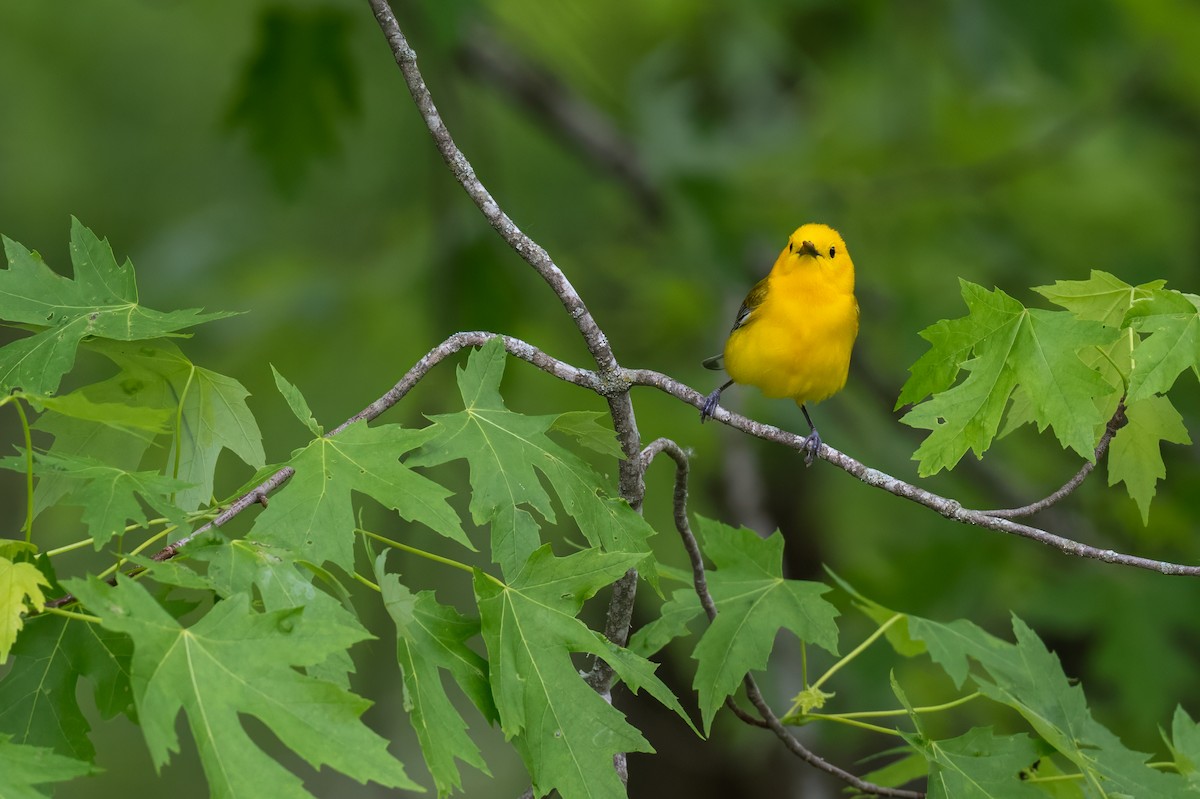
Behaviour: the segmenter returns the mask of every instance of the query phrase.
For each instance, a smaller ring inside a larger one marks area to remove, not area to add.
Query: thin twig
[[[1031,515],[1050,507],[1074,491],[1086,478],[1105,455],[1114,436],[1128,421],[1125,413],[1126,409],[1124,398],[1119,401],[1113,416],[1106,425],[1105,432],[1096,446],[1093,459],[1085,462],[1078,472],[1060,488],[1041,500],[1016,508],[1001,509],[978,511],[988,516],[1009,519]]]
[[[701,552],[696,538],[690,529],[690,523],[687,517],[689,462],[688,456],[680,446],[672,440],[660,437],[647,446],[640,455],[645,466],[649,466],[655,456],[661,453],[669,456],[676,463],[676,475],[674,487],[673,504],[675,526],[683,541],[693,571],[693,583],[702,606],[710,622],[715,619],[718,610],[707,588],[706,573]]]
[[[601,381],[594,372],[581,369],[548,355],[536,347],[519,339],[482,331],[464,331],[452,335],[427,353],[386,393],[359,412],[329,432],[326,437],[335,436],[351,424],[364,420],[373,420],[400,401],[431,369],[443,360],[465,348],[482,346],[494,338],[501,338],[508,353],[531,364],[563,381],[578,385],[598,393],[602,393]]]
[[[435,104],[418,67],[416,53],[409,44],[386,0],[368,0],[421,116],[429,130],[439,152],[455,178],[491,225],[516,253],[539,273],[558,297],[582,334],[601,372],[616,370],[617,363],[606,337],[565,275],[543,248],[526,235],[504,211],[478,178],[473,167],[454,141]]]
[[[562,380],[601,392],[600,382],[595,373],[579,369],[547,355],[537,348],[518,339],[480,331],[467,331],[452,335],[424,356],[386,393],[358,413],[325,434],[325,438],[332,438],[356,422],[373,420],[400,401],[428,372],[432,367],[464,348],[481,346],[494,338],[500,338],[509,353],[536,366]],[[265,505],[267,497],[291,478],[296,471],[291,467],[283,467],[256,486],[240,496],[227,508],[209,522],[154,554],[151,559],[160,562],[175,558],[185,546],[211,529],[220,527],[255,504]],[[55,608],[74,602],[76,598],[70,593],[47,602],[47,607]],[[109,582],[115,584],[115,575]]]
[[[689,462],[687,455],[676,442],[661,437],[648,445],[641,454],[642,460],[647,466],[658,453],[667,454],[676,463],[676,476],[674,494],[674,521],[690,560],[693,574],[693,587],[710,622],[714,621],[718,614],[718,608],[708,588],[701,550],[687,518],[687,506]],[[920,799],[924,793],[876,785],[844,770],[809,750],[786,729],[764,699],[753,677],[747,674],[743,680],[747,695],[762,717],[761,722],[741,710],[728,697],[726,702],[743,720],[770,729],[791,752],[818,769],[835,776],[861,791],[882,796],[901,797],[905,799]]]
[[[703,590],[696,590],[710,623],[715,618],[717,610],[707,590],[706,575],[701,554],[687,518],[687,506],[689,471],[689,460],[687,455],[677,443],[669,439],[659,438],[649,444],[641,453],[642,466],[646,469],[658,454],[666,454],[676,463],[673,504],[675,525],[680,534],[692,565],[694,585],[702,586]],[[732,696],[725,699],[725,705],[744,723],[765,728],[769,725],[737,705]]]
[[[926,796],[923,792],[892,788],[876,785],[827,762],[803,746],[780,721],[766,702],[752,677],[747,675],[744,682],[748,697],[762,715],[768,726],[788,749],[811,765],[838,777],[859,790],[883,796],[900,797],[904,799],[922,799]]]

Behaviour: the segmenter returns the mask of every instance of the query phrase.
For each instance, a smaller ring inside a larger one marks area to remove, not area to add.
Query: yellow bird
[[[767,398],[790,397],[799,405],[812,432],[805,441],[806,463],[811,465],[822,443],[805,404],[826,399],[845,387],[852,349],[859,327],[859,309],[854,293],[854,267],[844,241],[837,231],[823,224],[805,224],[793,232],[767,277],[757,283],[742,302],[722,355],[704,360],[704,367],[718,370],[724,367],[731,379],[707,396],[701,411],[701,422],[715,414],[722,391],[734,383],[758,386]]]

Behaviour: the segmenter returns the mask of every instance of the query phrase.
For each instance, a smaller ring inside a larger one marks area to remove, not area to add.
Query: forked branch
[[[642,453],[642,460],[647,466],[659,452],[667,455],[677,464],[673,503],[675,524],[691,562],[694,589],[710,623],[716,619],[718,610],[709,590],[701,551],[687,517],[688,473],[688,456],[674,441],[660,438],[649,445]],[[768,728],[782,741],[788,750],[809,764],[838,778],[861,791],[881,796],[900,797],[904,799],[920,799],[926,794],[915,791],[886,787],[869,782],[831,763],[808,749],[784,726],[762,695],[753,677],[747,673],[743,681],[748,697],[761,716],[762,724],[749,717],[729,699],[725,702],[745,721]]]
[[[404,35],[387,0],[368,0],[419,112],[439,152],[453,175],[492,227],[549,285],[577,326],[597,366],[597,373],[603,382],[611,382],[621,369],[605,335],[566,276],[544,249],[521,230],[503,210],[480,180],[469,161],[457,145],[443,121],[418,67],[416,54]],[[619,494],[640,513],[645,489],[643,471],[637,458],[641,443],[631,398],[626,386],[603,392],[624,457],[619,466]],[[614,643],[623,646],[628,639],[637,587],[637,571],[632,569],[614,585],[604,633]],[[611,668],[603,659],[596,658],[587,682],[606,696],[614,676]]]

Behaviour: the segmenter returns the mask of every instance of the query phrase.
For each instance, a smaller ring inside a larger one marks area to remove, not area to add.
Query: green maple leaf
[[[445,691],[440,671],[446,670],[489,722],[499,721],[488,679],[488,663],[465,643],[480,633],[480,621],[462,616],[454,608],[439,604],[431,590],[414,594],[399,582],[398,575],[385,573],[386,551],[376,560],[375,569],[385,605],[397,628],[397,658],[402,671],[405,707],[440,797],[447,796],[463,786],[455,759],[491,775],[480,752],[466,732],[467,725]]]
[[[1172,797],[1185,795],[1185,781],[1177,775],[1163,773],[1147,765],[1149,756],[1127,749],[1118,738],[1091,716],[1081,685],[1068,680],[1058,659],[1018,617],[1012,617],[1016,643],[1004,642],[963,619],[947,625],[909,616],[912,637],[925,641],[930,655],[960,687],[970,673],[983,695],[1014,709],[1023,716],[1043,740],[1069,760],[1083,773],[1085,782],[1103,795]],[[968,672],[971,659],[979,663],[987,674]]]
[[[1128,386],[1133,363],[1133,352],[1141,339],[1129,328],[1124,326],[1129,310],[1152,296],[1166,284],[1160,280],[1133,286],[1101,270],[1092,270],[1090,277],[1082,281],[1058,281],[1054,284],[1033,289],[1051,301],[1071,311],[1078,319],[1098,322],[1111,329],[1119,329],[1119,334],[1110,344],[1080,351],[1079,356],[1088,367],[1097,371],[1112,386]],[[1022,424],[1034,421],[1030,398],[1019,386],[1005,424],[1004,435]],[[1100,416],[1111,417],[1115,412],[1118,401],[1123,398],[1117,391],[1099,403]]]
[[[64,278],[51,270],[37,255],[16,242],[2,238],[9,268],[0,271],[0,320],[37,327],[35,334],[0,348],[0,386],[6,394],[14,387],[36,394],[51,394],[57,389],[63,375],[72,368],[79,343],[85,337],[131,341],[159,338],[201,323],[234,315],[222,312],[205,314],[195,309],[164,313],[140,306],[132,263],[118,264],[107,241],[100,239],[73,217],[71,231],[71,255],[75,279]]]
[[[85,392],[78,390],[62,396],[39,395],[23,393],[23,397],[39,412],[48,411],[68,418],[97,424],[152,441],[156,435],[167,432],[171,413],[168,409],[139,407],[119,402],[97,402],[89,399]]]
[[[271,612],[303,607],[307,616],[367,634],[350,605],[348,592],[329,572],[316,564],[296,557],[296,552],[251,540],[214,538],[210,541],[193,543],[188,549],[189,557],[209,563],[205,579],[222,598],[241,593],[258,596],[263,609]],[[349,675],[356,670],[348,650],[331,652],[325,661],[305,667],[305,673],[349,689]],[[169,562],[151,565],[151,576],[163,580],[159,570]]]
[[[625,683],[635,690],[640,687],[687,719],[675,696],[653,675],[654,665],[629,651],[616,648],[576,618],[585,600],[621,576],[643,557],[637,553],[605,553],[591,548],[564,558],[555,558],[547,545],[537,549],[507,585],[476,569],[475,590],[480,612],[482,633],[489,656],[490,680],[502,729],[521,755],[532,777],[536,796],[556,788],[565,799],[580,797],[625,797],[625,789],[611,765],[617,752],[653,751],[641,734],[626,722],[622,714],[583,682],[570,653],[589,653],[607,661]]]
[[[950,388],[954,383],[976,342],[981,338],[985,338],[1006,321],[1002,314],[985,319],[980,314],[949,320],[941,320],[919,332],[920,336],[930,343],[931,347],[910,369],[910,376],[905,383],[893,409],[898,410],[906,405],[918,403],[928,396],[938,394]],[[974,294],[975,284],[963,284],[963,292],[970,286]],[[990,327],[981,327],[986,322]]]
[[[173,496],[188,487],[186,483],[163,476],[156,472],[132,472],[108,465],[93,458],[37,453],[35,472],[45,478],[52,476],[67,486],[60,500],[62,504],[83,508],[83,518],[96,550],[102,549],[113,537],[122,535],[129,522],[145,527],[148,521],[143,504],[149,506],[177,525],[185,525],[188,517],[173,503]]]
[[[765,668],[778,631],[786,627],[802,641],[815,644],[836,655],[837,647],[836,609],[820,596],[832,589],[819,583],[783,579],[782,572],[783,537],[777,533],[763,540],[754,531],[733,527],[697,516],[697,531],[703,551],[718,567],[708,574],[708,585],[719,612],[697,644],[692,657],[699,662],[693,685],[698,692],[704,731],[709,731],[713,717],[726,698],[735,692],[748,672]]]
[[[892,761],[883,766],[861,775],[862,780],[887,787],[898,787],[914,780],[926,778],[929,770],[927,761],[922,753],[906,747],[892,752],[901,755],[898,759]]]
[[[110,466],[132,472],[138,469],[147,450],[154,445],[154,438],[139,431],[111,425],[99,420],[83,419],[72,416],[48,413],[39,417],[31,427],[49,433],[55,438],[48,453],[56,456],[86,458],[101,460]],[[51,473],[41,475],[35,489],[35,515],[56,504],[73,486],[70,480]],[[74,393],[90,397],[92,390],[104,384],[94,384]],[[171,416],[170,410],[135,406],[142,410],[161,413],[165,416]],[[87,399],[97,407],[105,407],[119,403]]]
[[[1169,743],[1177,771],[1186,777],[1192,786],[1200,789],[1200,727],[1181,706],[1177,706],[1173,718],[1171,736]]]
[[[1056,304],[1073,312],[1077,318],[1099,322],[1108,327],[1117,328],[1121,327],[1126,314],[1135,302],[1147,298],[1165,285],[1165,281],[1159,280],[1133,286],[1106,272],[1099,270],[1091,270],[1088,280],[1070,281],[1060,280],[1049,286],[1033,287],[1035,291]]]
[[[1195,367],[1200,345],[1200,326],[1195,296],[1164,290],[1164,280],[1132,286],[1105,272],[1093,270],[1087,281],[1064,281],[1033,289],[1079,316],[1122,331],[1107,347],[1097,348],[1091,355],[1079,353],[1086,365],[1098,370],[1111,385],[1128,385],[1127,410],[1128,424],[1118,431],[1109,450],[1109,486],[1124,482],[1145,523],[1150,522],[1150,503],[1156,493],[1156,483],[1167,475],[1159,447],[1163,440],[1176,444],[1192,444],[1182,419],[1169,400],[1157,394],[1168,390],[1182,371]],[[1032,418],[1025,392],[1021,392],[1022,403],[1010,409],[1005,432]],[[1099,406],[1101,416],[1114,414],[1117,398],[1115,394]],[[1143,341],[1138,331],[1149,336]]]
[[[65,584],[110,629],[126,633],[133,641],[131,675],[138,716],[155,767],[160,769],[179,748],[175,721],[180,710],[184,710],[214,797],[257,796],[310,797],[301,780],[261,750],[247,734],[239,716],[255,716],[286,746],[315,768],[327,765],[363,783],[371,779],[386,787],[420,789],[406,775],[402,765],[387,753],[387,741],[368,729],[358,718],[370,703],[331,683],[312,678],[295,670],[325,661],[332,652],[345,649],[365,637],[362,630],[308,617],[302,608],[266,613],[251,612],[247,595],[238,594],[219,602],[191,627],[184,628],[137,583],[121,577],[114,588],[93,578]]]
[[[278,389],[296,417],[310,432],[315,437],[322,436],[325,430],[317,423],[305,398],[298,388],[283,377],[273,365],[270,366]]]
[[[928,796],[932,799],[1016,799],[1041,796],[1042,792],[1022,779],[1024,772],[1036,763],[1041,754],[1036,742],[1026,734],[996,736],[991,728],[973,728],[967,733],[952,739],[934,740],[927,735],[920,714],[916,713],[893,673],[891,680],[893,692],[907,711],[917,733],[900,733],[904,738],[928,763]]]
[[[176,558],[164,561],[158,561],[140,554],[132,553],[124,556],[128,561],[141,567],[139,578],[144,580],[151,579],[163,585],[208,592],[216,591],[213,580],[207,575],[196,571],[189,561],[194,550],[199,549],[205,540],[213,540],[221,538],[220,533],[209,531],[210,538],[193,540],[188,547],[188,558]]]
[[[1200,363],[1200,296],[1167,290],[1157,290],[1149,297],[1134,304],[1126,315],[1125,324],[1146,336],[1133,350],[1133,367],[1129,376],[1128,401],[1132,402],[1168,391],[1182,372],[1190,368],[1195,371]]]
[[[625,458],[612,427],[600,421],[610,419],[607,413],[596,411],[568,411],[559,415],[552,424],[551,430],[572,436],[583,446],[605,455],[618,459]]]
[[[0,795],[4,799],[34,799],[47,798],[51,795],[38,790],[35,786],[68,781],[77,777],[92,773],[97,770],[89,763],[63,756],[48,749],[11,742],[11,736],[0,734],[0,774],[4,775]]]
[[[104,719],[132,711],[132,698],[128,667],[131,647],[128,637],[85,622],[45,614],[39,617],[24,630],[12,650],[11,668],[0,682],[0,730],[13,735],[18,743],[46,746],[77,759],[91,761],[96,755],[88,735],[90,725],[79,704],[79,689],[83,677],[92,683],[92,699]]]
[[[702,607],[693,588],[684,588],[673,591],[669,600],[663,603],[658,616],[635,630],[630,638],[628,649],[646,658],[659,651],[675,638],[688,635],[695,619],[702,615]]]
[[[156,342],[153,347],[112,344],[96,347],[99,351],[114,361],[123,371],[115,378],[126,393],[133,387],[140,400],[151,407],[181,409],[182,427],[177,457],[175,441],[166,456],[173,476],[195,486],[176,495],[176,502],[186,511],[211,501],[216,461],[222,450],[228,449],[253,468],[263,467],[265,460],[258,426],[245,401],[249,393],[237,380],[194,364],[170,342]],[[179,472],[174,475],[174,464],[178,458]]]
[[[546,436],[562,417],[558,415],[528,416],[507,410],[499,391],[507,357],[502,343],[496,338],[471,354],[465,367],[458,368],[457,381],[466,408],[461,412],[430,417],[436,434],[413,460],[418,464],[438,464],[464,458],[469,462],[472,491],[470,510],[476,524],[492,523],[492,560],[500,565],[505,575],[513,574],[540,543],[536,521],[523,505],[533,509],[550,523],[556,520],[550,497],[540,480],[539,473],[547,479],[589,543],[614,552],[649,552],[647,539],[653,532],[645,520],[622,500],[606,496],[611,486],[584,461]],[[578,428],[578,419],[571,419],[571,428]],[[642,565],[649,568],[650,562],[644,559]]]
[[[112,360],[121,370],[114,377],[76,391],[92,403],[119,403],[155,413],[165,413],[181,422],[178,460],[174,438],[162,457],[166,474],[191,485],[174,496],[176,505],[188,512],[211,500],[217,457],[227,448],[252,467],[260,468],[265,462],[259,429],[245,401],[248,393],[237,380],[194,365],[175,345],[167,341],[141,344],[95,341],[86,345]],[[49,453],[57,455],[93,457],[128,471],[136,470],[153,441],[138,431],[117,429],[100,421],[47,414],[38,419],[37,427],[56,436]],[[40,481],[35,505],[39,511],[54,504],[68,488],[64,482],[51,478]]]
[[[1129,494],[1138,505],[1144,524],[1148,524],[1149,506],[1156,493],[1156,482],[1166,476],[1165,467],[1160,450],[1160,442],[1191,444],[1190,438],[1181,417],[1167,397],[1150,396],[1130,403],[1125,411],[1129,423],[1117,432],[1111,443],[1108,455],[1108,484],[1112,486],[1124,480]]]
[[[25,562],[15,562],[0,556],[0,665],[7,660],[9,652],[24,624],[24,617],[31,609],[40,612],[44,607],[45,597],[41,589],[50,585],[49,581],[35,565]]]
[[[1042,791],[1022,779],[1022,772],[1034,764],[1040,755],[1036,742],[1025,734],[998,736],[989,728],[974,728],[967,733],[954,738],[937,741],[903,733],[904,739],[923,754],[930,766],[927,796],[931,799],[1018,799],[1046,796]]]
[[[355,522],[351,495],[354,491],[365,493],[408,520],[415,520],[473,550],[459,519],[445,499],[452,492],[408,468],[412,462],[402,463],[399,456],[429,440],[435,433],[432,429],[412,430],[394,424],[371,426],[360,420],[332,438],[317,438],[295,452],[288,462],[297,472],[271,499],[268,507],[256,520],[252,531],[257,540],[307,554],[314,563],[332,562],[352,573]]]
[[[978,286],[962,280],[963,296],[970,312],[967,317],[933,326],[945,334],[930,338],[936,346],[912,367],[912,375],[900,397],[907,402],[928,389],[937,392],[902,418],[907,425],[932,431],[914,454],[923,477],[954,466],[969,449],[981,456],[996,437],[1005,409],[1018,384],[1022,387],[1039,430],[1052,427],[1059,442],[1091,460],[1101,426],[1107,421],[1097,402],[1120,392],[1081,359],[1079,352],[1109,345],[1119,334],[1097,322],[1077,319],[1067,313],[1028,309],[1001,291],[989,292]],[[969,374],[961,383],[939,390],[957,377],[956,363]]]

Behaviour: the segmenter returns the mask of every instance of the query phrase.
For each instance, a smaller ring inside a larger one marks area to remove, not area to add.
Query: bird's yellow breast
[[[858,331],[859,311],[853,292],[853,268],[847,254],[838,253],[842,258],[810,257],[796,258],[790,250],[785,250],[769,276],[766,294],[744,324],[732,331],[724,351],[725,368],[734,382],[758,386],[767,397],[791,397],[799,404],[820,401],[839,391],[846,383],[852,348]]]

